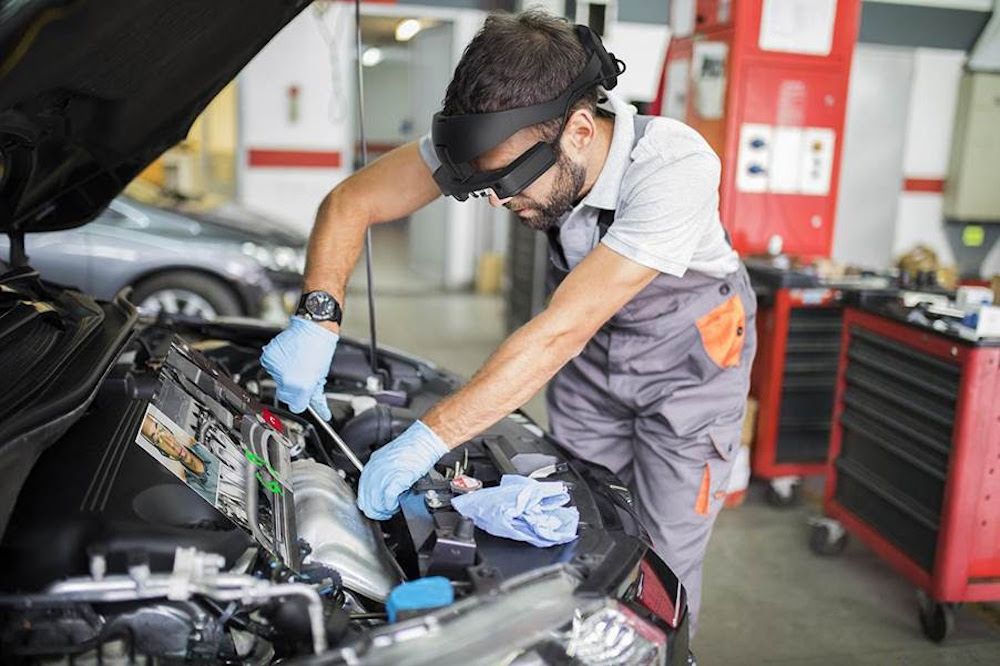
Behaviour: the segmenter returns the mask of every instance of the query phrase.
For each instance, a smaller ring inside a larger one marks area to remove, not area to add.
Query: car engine
[[[387,623],[386,596],[402,581],[433,575],[447,576],[459,597],[497,589],[508,578],[556,563],[588,564],[608,553],[607,533],[587,526],[622,527],[629,519],[628,493],[610,478],[582,485],[582,474],[600,473],[576,466],[525,417],[517,413],[441,460],[434,471],[401,499],[402,512],[384,524],[368,521],[355,505],[357,473],[343,453],[307,416],[288,413],[274,400],[274,385],[259,366],[259,333],[245,336],[176,335],[171,327],[155,323],[140,331],[107,375],[87,413],[39,458],[21,491],[0,545],[0,659],[5,663],[130,663],[139,656],[163,662],[261,663],[328,650]],[[347,345],[339,354],[327,388],[335,429],[361,461],[408,426],[431,401],[454,388],[454,377],[386,360],[386,388],[373,391],[361,349]],[[450,508],[450,498],[472,486],[494,485],[505,472],[565,481],[581,517],[581,537],[574,543],[542,550],[489,535]],[[607,497],[590,491],[591,485],[607,488]]]

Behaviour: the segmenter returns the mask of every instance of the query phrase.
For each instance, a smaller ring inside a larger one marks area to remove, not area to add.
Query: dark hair
[[[586,53],[569,21],[538,9],[532,9],[516,14],[496,13],[489,15],[483,26],[467,46],[448,87],[443,105],[443,115],[454,115],[500,111],[529,106],[550,101],[562,94],[587,64]],[[536,125],[546,141],[555,140],[563,119],[557,118]],[[595,87],[580,98],[571,109],[588,108],[595,113],[598,95]]]

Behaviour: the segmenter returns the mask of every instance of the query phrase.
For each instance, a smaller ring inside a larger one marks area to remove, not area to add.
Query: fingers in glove
[[[309,403],[316,413],[323,421],[328,422],[332,419],[332,415],[324,393],[325,385],[325,377],[317,385],[314,391],[311,399]]]
[[[311,393],[307,390],[279,386],[276,395],[279,400],[286,403],[290,411],[297,414],[304,412],[306,408],[310,403]]]

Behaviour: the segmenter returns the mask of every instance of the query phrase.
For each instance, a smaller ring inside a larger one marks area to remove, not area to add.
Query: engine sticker
[[[183,343],[173,345],[160,372],[160,385],[146,411],[134,442],[165,468],[233,522],[250,532],[260,544],[289,567],[298,569],[299,557],[294,519],[294,499],[290,481],[290,445],[275,424],[277,417],[254,407],[253,401],[240,387],[212,367],[209,359],[192,357]]]
[[[147,408],[136,442],[148,453],[207,501],[216,505],[219,481],[219,461],[216,455],[211,452],[154,405],[150,404]]]

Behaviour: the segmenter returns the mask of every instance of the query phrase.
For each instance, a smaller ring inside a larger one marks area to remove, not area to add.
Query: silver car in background
[[[129,299],[145,313],[164,312],[208,319],[223,316],[257,317],[277,322],[283,320],[297,303],[305,257],[306,235],[231,203],[204,213],[155,207],[120,195],[91,224],[68,230],[31,234],[26,238],[29,262],[51,282],[74,287],[108,300],[125,288],[133,289]],[[0,260],[8,261],[9,246],[6,236],[0,237]]]

